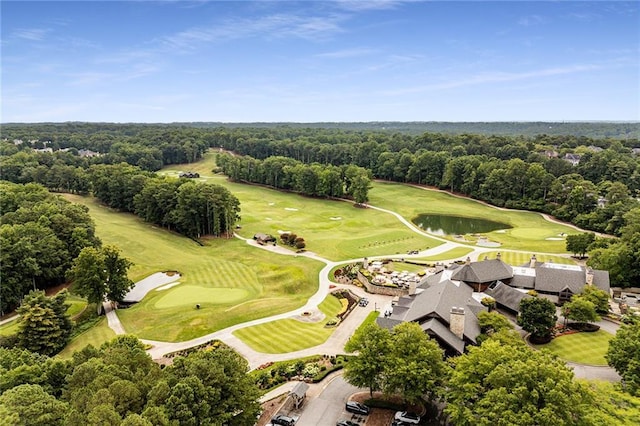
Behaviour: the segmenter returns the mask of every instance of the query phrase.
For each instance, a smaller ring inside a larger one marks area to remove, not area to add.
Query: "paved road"
[[[345,403],[352,394],[363,390],[349,384],[340,375],[333,378],[321,388],[319,394],[315,397],[308,395],[308,399],[306,403],[303,407],[303,411],[297,415],[300,416],[297,424],[303,426],[307,425],[322,426],[335,426],[336,422],[343,419],[348,420],[352,419],[352,414],[344,411]]]

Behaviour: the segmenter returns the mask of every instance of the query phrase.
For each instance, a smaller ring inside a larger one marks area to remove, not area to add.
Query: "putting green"
[[[155,303],[155,307],[159,309],[164,309],[187,305],[223,304],[233,303],[241,301],[249,296],[249,292],[244,289],[236,288],[210,288],[190,285],[173,289],[163,296]]]

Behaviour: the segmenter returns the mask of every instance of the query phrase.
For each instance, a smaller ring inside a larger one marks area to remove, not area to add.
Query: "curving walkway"
[[[323,344],[295,352],[276,354],[257,352],[232,334],[236,330],[298,315],[305,311],[314,310],[329,295],[331,285],[341,288],[348,288],[359,296],[365,296],[364,290],[353,286],[337,284],[330,280],[329,273],[336,265],[361,261],[361,258],[351,259],[336,262],[330,261],[308,251],[297,253],[277,245],[261,245],[252,239],[244,238],[235,233],[235,237],[243,240],[248,244],[256,248],[287,256],[303,256],[325,263],[318,276],[319,283],[317,292],[311,296],[303,306],[295,310],[235,325],[188,341],[178,342],[165,342],[140,339],[151,347],[148,352],[153,359],[159,359],[165,354],[190,348],[216,339],[224,342],[246,358],[252,370],[267,362],[293,359],[310,355],[321,354],[333,355],[344,353],[344,346],[353,333],[371,311],[377,310],[382,311],[390,304],[391,296],[365,294],[370,301],[367,307],[356,307]],[[370,208],[393,215],[402,223],[414,232],[440,241],[444,243],[434,248],[423,250],[414,255],[401,254],[373,256],[369,259],[426,257],[437,255],[458,247],[470,248],[474,250],[465,256],[477,259],[481,254],[496,250],[496,248],[476,247],[451,241],[425,232],[397,213],[383,208],[367,205]],[[578,377],[597,378],[614,381],[620,379],[614,371],[604,371],[608,368],[567,364],[573,367]],[[116,334],[125,334],[125,330],[110,303],[105,302],[104,306],[109,326]],[[529,253],[522,250],[500,249],[504,251]]]

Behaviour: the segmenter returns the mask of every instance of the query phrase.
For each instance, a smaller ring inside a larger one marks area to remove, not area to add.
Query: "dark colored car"
[[[292,418],[287,416],[281,415],[277,415],[271,419],[271,424],[275,425],[288,426],[294,426],[295,422],[296,421]]]
[[[351,401],[350,401],[346,403],[345,410],[352,413],[364,415],[368,415],[370,411],[369,407],[363,404],[357,402]]]
[[[336,426],[360,426],[359,423],[357,423],[347,420],[342,420],[337,422]]]

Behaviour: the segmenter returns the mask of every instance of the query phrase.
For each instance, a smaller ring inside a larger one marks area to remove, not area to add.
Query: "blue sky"
[[[226,122],[413,121],[499,121],[640,120],[640,14],[638,2],[534,2],[512,1],[496,2],[306,1],[296,2],[274,1],[150,1],[108,2],[86,1],[57,2],[1,1],[1,72],[2,122],[80,121],[149,122],[218,121]]]

